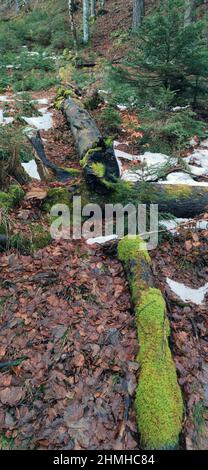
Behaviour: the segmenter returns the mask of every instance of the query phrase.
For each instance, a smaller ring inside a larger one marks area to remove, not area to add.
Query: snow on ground
[[[25,120],[25,122],[31,126],[32,126],[39,130],[46,130],[46,131],[52,128],[53,126],[52,112],[46,112],[41,115],[42,116],[34,117],[24,117],[26,116],[21,117]]]
[[[109,241],[113,240],[118,239],[118,236],[115,234],[113,234],[108,236],[104,236],[93,238],[87,239],[86,242],[88,245],[92,245],[96,243],[99,244],[103,244]]]
[[[40,178],[35,160],[32,160],[27,163],[22,163],[22,165],[26,172],[31,178],[36,178],[34,179],[40,180]]]
[[[44,98],[38,98],[40,99],[31,100],[30,103],[34,104],[38,103],[36,104],[43,105],[48,105],[48,99]]]
[[[204,230],[208,229],[208,220],[204,219],[203,219],[196,221],[194,219],[184,218],[175,218],[173,219],[165,219],[160,222],[165,228],[173,234],[178,233],[178,230],[176,229],[179,229],[181,225],[188,225],[193,224],[194,228],[196,228],[198,230]]]
[[[142,155],[135,155],[118,149],[120,142],[116,141],[113,143],[115,155],[117,159],[119,166],[121,178],[126,181],[134,182],[142,180],[145,181],[155,181],[159,169],[168,164],[172,166],[173,172],[168,175],[165,180],[160,180],[159,183],[166,184],[187,184],[197,186],[208,186],[207,182],[197,182],[191,177],[204,176],[208,175],[208,138],[201,142],[198,148],[193,151],[192,154],[187,157],[183,158],[183,162],[187,164],[187,171],[174,172],[174,168],[178,163],[178,159],[164,154],[150,152],[146,152]],[[122,170],[123,164],[123,160],[141,163],[141,168],[129,169]],[[191,174],[188,173],[189,170]]]
[[[4,117],[4,114],[2,109],[0,109],[0,125],[5,126],[3,125],[11,124],[14,120],[14,118],[12,117]]]
[[[5,95],[0,95],[0,102],[10,102],[14,101],[14,100]]]
[[[167,278],[166,280],[169,286],[173,292],[185,302],[190,302],[194,303],[198,305],[202,305],[204,301],[205,296],[208,292],[208,283],[201,287],[197,289],[190,288],[186,286],[182,283],[179,283],[170,279],[171,278]]]
[[[127,106],[126,105],[118,104],[117,103],[117,108],[121,111],[123,111],[127,110]]]

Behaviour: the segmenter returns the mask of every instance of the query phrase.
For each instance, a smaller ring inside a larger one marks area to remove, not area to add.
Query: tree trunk
[[[64,109],[67,120],[73,134],[75,140],[76,146],[85,174],[87,182],[97,189],[102,179],[109,181],[113,181],[113,179],[119,177],[119,169],[116,157],[115,156],[113,148],[106,145],[100,132],[87,110],[85,109],[80,101],[74,98],[69,97],[65,102]]]
[[[88,44],[89,40],[89,0],[83,0],[83,40],[84,44]]]
[[[208,206],[208,187],[198,186],[177,185],[149,183],[136,183],[128,186],[124,182],[116,183],[114,179],[119,178],[119,170],[117,161],[112,147],[106,146],[102,136],[95,123],[80,101],[74,98],[69,97],[64,104],[64,111],[75,140],[76,146],[85,174],[86,180],[91,190],[90,198],[89,202],[93,202],[98,201],[98,192],[105,194],[105,203],[120,203],[125,205],[129,203],[158,204],[159,211],[173,214],[178,217],[192,217],[203,212]]]
[[[193,21],[195,20],[195,0],[185,0],[185,4],[184,21],[184,25],[187,26]]]
[[[145,12],[145,1],[143,0],[133,0],[133,28],[138,28],[136,27],[141,26],[142,22]]]
[[[15,0],[15,5],[16,13],[18,13],[20,8],[19,1],[20,0]]]
[[[76,28],[74,20],[73,7],[73,0],[68,0],[68,4],[69,18],[71,31],[74,43],[74,48],[77,54],[77,37]]]
[[[97,17],[96,16],[96,0],[90,0],[90,16],[93,18]]]

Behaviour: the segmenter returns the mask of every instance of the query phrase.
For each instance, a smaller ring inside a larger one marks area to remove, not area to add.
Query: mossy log
[[[158,204],[159,212],[171,213],[177,217],[190,217],[208,211],[208,188],[199,186],[173,185],[160,185],[148,183],[135,185],[119,181],[116,183],[108,185],[108,191],[104,194],[100,194],[96,191],[92,191],[92,188],[84,182],[79,180],[75,187],[76,191],[76,195],[80,195],[82,207],[90,203],[98,204],[105,214],[105,204],[122,204],[124,207],[128,204],[146,204],[148,209],[149,204]],[[73,197],[73,192],[66,189],[67,197],[58,194],[58,202],[67,205],[72,209]],[[51,198],[47,206],[48,212],[57,201]],[[59,193],[59,188],[55,188],[57,192]]]
[[[107,199],[115,203],[127,204],[129,203],[136,204],[140,203],[145,204],[158,204],[158,208],[159,212],[171,213],[177,217],[189,217],[191,218],[201,213],[208,211],[208,187],[202,186],[194,186],[182,184],[162,184],[141,182],[136,184],[119,181],[116,184],[108,185],[110,191]]]
[[[64,103],[64,112],[68,123],[74,137],[76,146],[80,159],[81,165],[83,166],[87,182],[90,184],[93,189],[100,191],[100,188],[105,189],[105,181],[113,181],[119,177],[119,169],[117,160],[112,146],[107,145],[104,140],[94,121],[87,110],[84,107],[80,100],[74,97],[68,97]]]
[[[166,312],[165,302],[159,289],[154,288],[154,283],[151,268],[151,261],[144,242],[140,237],[132,238],[125,237],[118,243],[118,258],[123,262],[128,278],[136,316],[136,320],[138,332],[139,348],[138,360],[140,365],[140,372],[136,395],[135,403],[138,423],[138,429],[140,434],[142,447],[148,449],[175,449],[178,445],[179,435],[182,427],[183,403],[181,392],[177,381],[177,377],[174,363],[172,359],[168,341],[170,333],[170,327]]]

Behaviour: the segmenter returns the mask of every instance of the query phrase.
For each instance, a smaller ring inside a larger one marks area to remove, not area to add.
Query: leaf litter
[[[0,362],[11,361],[11,368],[0,369],[0,433],[14,442],[14,448],[45,449],[135,449],[138,445],[138,440],[133,402],[138,370],[136,359],[138,345],[128,288],[121,264],[115,259],[107,257],[101,249],[88,245],[82,241],[53,241],[50,245],[36,252],[31,256],[25,256],[13,250],[0,254],[1,273],[0,292],[1,297]],[[36,204],[32,198],[25,201],[19,212],[26,210],[24,204]],[[24,360],[13,363],[12,362],[24,356]]]

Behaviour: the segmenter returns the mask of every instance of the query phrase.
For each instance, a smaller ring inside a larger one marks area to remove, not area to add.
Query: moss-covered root
[[[177,380],[176,371],[169,347],[168,343],[168,339],[170,332],[170,328],[168,320],[165,314],[165,302],[160,291],[151,286],[149,279],[152,279],[151,274],[147,270],[151,271],[150,258],[144,243],[139,236],[133,239],[126,237],[119,242],[118,249],[118,257],[123,262],[128,275],[135,308],[137,328],[138,328],[139,349],[138,360],[140,364],[140,375],[137,389],[135,402],[139,431],[143,448],[150,449],[173,449],[177,447],[182,424],[183,404],[181,393]]]

